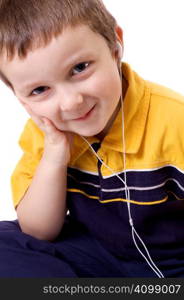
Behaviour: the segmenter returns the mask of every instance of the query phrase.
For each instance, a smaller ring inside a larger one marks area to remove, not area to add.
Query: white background
[[[183,94],[184,94],[184,35],[183,0],[103,0],[107,7],[115,17],[122,28],[124,32],[124,55],[123,60],[127,62],[144,78],[167,86]],[[12,204],[10,186],[10,175],[21,155],[21,151],[17,142],[24,125],[28,117],[27,113],[24,110],[8,89],[0,82],[0,101],[1,105],[0,116],[0,131],[1,135],[0,154],[0,220],[9,220],[17,218]]]

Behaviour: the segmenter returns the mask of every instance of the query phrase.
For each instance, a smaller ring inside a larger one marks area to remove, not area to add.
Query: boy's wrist
[[[58,167],[67,167],[68,164],[70,160],[70,151],[69,144],[60,146],[62,145],[53,144],[51,145],[47,143],[45,143],[44,151],[43,153],[42,160],[46,163],[52,166],[53,165],[57,166]]]
[[[61,169],[66,169],[68,165],[68,162],[66,160],[62,160],[58,158],[59,159],[54,159],[50,157],[48,157],[48,155],[43,154],[41,161],[41,163],[45,165],[48,169],[52,168]]]

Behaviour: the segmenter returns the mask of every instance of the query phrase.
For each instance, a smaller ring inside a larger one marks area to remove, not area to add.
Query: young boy
[[[121,63],[123,42],[121,29],[100,0],[47,0],[13,1],[1,0],[0,5],[0,69],[1,79],[10,87],[32,118],[28,121],[19,140],[24,153],[17,165],[12,177],[13,198],[18,220],[0,223],[0,277],[7,277],[184,277],[184,234],[182,229],[184,208],[184,132],[183,128],[184,98],[171,90],[144,80],[133,71],[128,64]]]

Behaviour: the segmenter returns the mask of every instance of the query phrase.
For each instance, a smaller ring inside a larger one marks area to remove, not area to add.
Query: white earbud
[[[118,40],[116,44],[118,54],[118,58],[120,61],[123,55],[123,48],[120,42]]]

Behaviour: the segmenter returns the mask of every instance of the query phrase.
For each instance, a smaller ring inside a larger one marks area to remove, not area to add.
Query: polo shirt
[[[126,63],[122,63],[122,72],[128,86],[123,103],[125,134],[126,180],[130,193],[130,199],[126,199],[125,186],[118,176],[125,180],[125,168],[123,155],[122,120],[122,108],[119,112],[112,126],[101,143],[96,137],[88,137],[88,141],[104,163],[110,167],[113,171],[106,167],[96,157],[87,143],[79,136],[75,134],[70,163],[68,167],[67,186],[67,201],[69,213],[73,219],[82,224],[116,257],[129,261],[142,259],[136,249],[132,239],[128,216],[127,201],[129,201],[134,226],[156,260],[160,262],[168,260],[170,264],[177,264],[184,252],[184,232],[180,226],[184,227],[184,186],[184,97],[177,93],[167,88],[143,79]],[[25,126],[20,138],[19,143],[23,151],[23,155],[17,165],[11,177],[12,190],[14,205],[18,204],[30,184],[43,152],[44,144],[44,134],[30,118]],[[173,262],[172,258],[177,256],[178,261]]]

